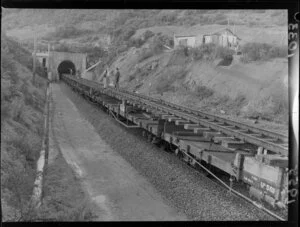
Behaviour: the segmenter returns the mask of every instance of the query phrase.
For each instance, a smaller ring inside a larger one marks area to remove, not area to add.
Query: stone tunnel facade
[[[79,53],[59,52],[50,52],[48,66],[49,66],[48,71],[50,71],[52,75],[51,81],[52,80],[59,80],[61,72],[62,73],[70,73],[74,74],[79,71],[81,73],[86,70],[86,60],[87,54]]]

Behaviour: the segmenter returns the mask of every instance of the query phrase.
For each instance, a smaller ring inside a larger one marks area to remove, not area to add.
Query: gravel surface
[[[192,220],[218,221],[227,220],[274,220],[274,219],[243,200],[230,194],[225,189],[182,162],[174,155],[163,151],[154,145],[149,143],[142,137],[140,129],[127,129],[121,126],[98,107],[89,103],[83,98],[74,92],[62,82],[61,87],[62,91],[66,94],[79,110],[79,111],[95,128],[100,137],[105,141],[127,161],[157,189],[169,205],[175,207],[179,211],[184,213]]]

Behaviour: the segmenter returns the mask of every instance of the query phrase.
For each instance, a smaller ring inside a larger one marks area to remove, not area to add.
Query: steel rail
[[[147,100],[143,100],[139,97],[135,97],[134,95],[126,93],[125,94],[120,91],[116,90],[109,90],[114,97],[120,98],[125,97],[128,99],[132,99],[136,101],[140,104],[148,105],[150,110],[154,108],[161,110],[174,115],[194,122],[210,128],[223,133],[229,135],[233,136],[243,141],[263,147],[271,151],[278,153],[282,155],[288,155],[287,149],[283,146],[279,144],[274,143],[270,141],[267,141],[262,138],[258,138],[250,134],[242,132],[237,129],[231,129],[216,123],[208,121],[192,115],[180,112],[180,111],[172,109],[158,103],[154,103]]]
[[[88,87],[92,87],[98,91],[104,94],[112,96],[119,99],[125,99],[130,102],[144,106],[147,106],[151,113],[155,109],[163,111],[172,115],[180,117],[193,122],[210,128],[217,131],[234,137],[246,142],[259,146],[276,153],[283,155],[288,155],[288,151],[287,146],[283,146],[283,144],[274,143],[271,139],[279,139],[286,138],[285,136],[277,133],[273,133],[268,131],[244,124],[207,114],[204,115],[205,117],[193,114],[193,112],[189,113],[184,113],[181,106],[175,109],[171,103],[171,107],[167,107],[166,104],[168,102],[162,102],[146,96],[122,90],[118,90],[111,88],[104,88],[98,83],[90,81],[86,79],[76,79],[66,76],[68,78],[74,81],[79,80],[81,81],[81,83]],[[268,134],[267,136],[273,135],[273,138],[259,138],[254,135],[251,135],[251,131],[252,131],[262,136]],[[230,126],[239,127],[234,129],[230,128]],[[216,117],[212,119],[208,117],[211,116]],[[224,123],[229,125],[220,125],[220,123],[224,124]],[[222,122],[215,122],[216,119]],[[246,129],[247,133],[246,131],[240,129]]]
[[[244,129],[252,131],[256,133],[260,133],[260,134],[276,138],[283,141],[284,142],[288,142],[288,136],[286,135],[281,134],[277,132],[273,132],[260,128],[256,127],[243,123],[238,122],[228,119],[224,118],[211,114],[207,113],[187,107],[182,106],[162,100],[151,97],[145,96],[147,95],[132,93],[136,96],[138,96],[145,99],[150,100],[154,102],[161,103],[174,108],[181,110],[190,114],[194,114],[194,115],[203,117],[229,124]],[[119,91],[121,91],[129,94],[131,93],[123,89]]]

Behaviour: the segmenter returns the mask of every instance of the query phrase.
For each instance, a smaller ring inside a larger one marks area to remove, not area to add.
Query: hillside
[[[94,216],[91,203],[86,198],[86,194],[83,190],[71,167],[67,164],[62,155],[58,152],[50,154],[52,161],[47,161],[47,169],[44,173],[43,188],[43,203],[39,210],[35,211],[32,207],[30,201],[33,191],[34,183],[36,176],[36,164],[39,157],[42,145],[42,137],[44,133],[44,118],[43,113],[45,102],[46,87],[48,82],[43,76],[43,74],[38,66],[37,71],[38,75],[33,83],[32,64],[32,60],[31,53],[1,33],[1,217],[3,222],[34,221],[38,220],[73,221],[78,221],[91,220]],[[81,211],[85,209],[84,215]]]
[[[185,56],[179,56],[173,53],[164,52],[159,55],[150,57],[144,61],[140,61],[138,50],[133,49],[112,64],[111,69],[118,67],[122,73],[121,86],[129,90],[163,99],[197,109],[213,112],[217,114],[224,112],[228,115],[235,117],[240,116],[242,117],[259,118],[280,123],[287,122],[288,114],[288,86],[287,82],[288,76],[287,63],[287,59],[276,58],[265,62],[254,62],[246,64],[242,63],[236,58],[230,66],[221,66],[217,64],[219,61],[210,62],[194,61],[189,63]],[[287,123],[283,129],[287,130]],[[275,126],[276,130],[281,128]]]
[[[287,81],[287,59],[285,54],[287,50],[287,11],[279,10],[113,10],[53,10],[9,10],[4,14],[3,23],[7,34],[23,42],[27,42],[28,46],[32,45],[33,31],[41,38],[51,41],[55,50],[82,51],[87,52],[94,62],[100,58],[104,62],[96,69],[96,73],[91,73],[85,77],[98,81],[104,65],[108,63],[112,72],[119,66],[121,73],[121,87],[199,109],[234,118],[239,117],[261,119],[258,124],[275,129],[286,131],[288,114]],[[241,39],[241,46],[248,46],[241,55],[234,55],[233,60],[229,65],[223,64],[222,56],[216,56],[218,50],[211,50],[200,59],[203,50],[192,50],[186,55],[182,50],[168,51],[162,45],[172,46],[173,34],[205,34],[217,31],[227,27],[234,31]],[[262,120],[272,121],[272,125]],[[204,60],[207,56],[211,60]],[[281,124],[276,125],[274,121]]]
[[[48,34],[54,31],[59,27],[65,27],[76,26],[76,31],[86,31],[71,38],[79,41],[82,37],[94,37],[89,42],[98,43],[104,35],[109,34],[115,36],[120,32],[127,32],[138,35],[143,33],[144,29],[156,30],[156,32],[167,32],[170,36],[174,32],[186,32],[190,33],[199,30],[206,30],[212,26],[223,26],[228,24],[231,26],[235,25],[235,31],[244,38],[249,36],[263,38],[266,34],[273,35],[283,35],[287,25],[287,11],[279,10],[180,10],[88,10],[58,9],[3,9],[2,25],[7,30],[7,35],[15,37],[21,40],[28,40],[33,38],[33,30],[38,37],[44,37]],[[282,42],[286,41],[286,37],[279,37],[276,39],[281,40],[285,38]],[[265,37],[265,40],[258,41],[267,41],[269,37]],[[204,28],[203,25],[209,25]]]
[[[32,74],[30,71],[30,53],[20,47],[14,42],[8,39],[2,34],[1,37],[1,191],[2,217],[2,221],[13,221],[22,220],[30,214],[29,209],[29,200],[32,193],[35,174],[36,163],[40,151],[43,132],[43,104],[45,100],[46,82],[43,78],[38,77],[34,86],[32,82]]]

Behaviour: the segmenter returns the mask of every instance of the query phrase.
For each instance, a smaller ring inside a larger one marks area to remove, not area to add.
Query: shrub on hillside
[[[177,12],[162,11],[157,17],[156,19],[159,25],[160,24],[168,24],[175,23],[175,21],[177,17]]]
[[[128,82],[130,82],[134,80],[135,79],[135,75],[133,74],[128,77]]]
[[[272,58],[283,58],[287,57],[288,53],[288,48],[283,46],[274,46],[270,48],[269,53],[269,57]]]
[[[286,48],[282,46],[274,46],[270,44],[262,43],[256,43],[252,42],[254,43],[247,43],[242,47],[241,51],[243,55],[243,58],[241,58],[242,63],[243,62],[256,61],[263,60],[267,60],[273,58],[283,58],[287,56],[287,48]]]
[[[234,50],[224,47],[220,46],[218,46],[216,50],[216,57],[219,58],[220,58],[226,61],[230,61],[230,63],[233,59],[233,56],[235,52]]]
[[[130,47],[135,46],[133,47],[139,48],[148,41],[151,49],[155,49],[154,52],[156,53],[161,52],[156,49],[162,50],[164,44],[172,47],[174,46],[173,38],[171,37],[160,34],[154,35],[156,34],[149,30],[148,30],[144,32],[141,38],[130,38],[127,43],[127,46]]]
[[[141,28],[145,24],[145,20],[141,18],[138,18],[134,17],[132,18],[127,20],[125,24],[122,25],[125,26],[131,26],[135,28],[136,30]]]
[[[212,43],[208,43],[210,44],[204,44],[198,47],[192,48],[189,49],[188,54],[192,56],[194,60],[205,60],[212,61],[219,58],[224,60],[227,61],[232,61],[235,51],[229,48],[216,45]]]
[[[264,56],[265,58],[264,53],[267,50],[265,49],[269,49],[269,47],[266,43],[265,45],[258,43],[248,43],[243,46],[241,51],[242,51],[243,56],[248,57],[246,58],[250,60],[248,61],[256,61],[262,59]]]
[[[149,48],[146,48],[142,49],[139,55],[139,62],[140,62],[154,55],[156,55],[162,53],[163,49],[163,42],[162,42],[160,37],[159,36],[155,36],[151,42],[150,41]]]
[[[155,36],[151,44],[150,43],[150,47],[156,55],[157,54],[158,54],[162,52],[163,48],[163,40],[162,36]]]
[[[130,37],[134,35],[136,31],[135,28],[134,28],[131,27],[127,29],[123,31],[122,37],[124,41],[127,41]]]
[[[37,150],[33,149],[33,145],[31,143],[30,145],[29,139],[24,136],[25,137],[15,139],[10,143],[21,152],[19,153],[24,156],[27,161],[31,166],[33,169],[35,166],[35,165],[34,161],[38,159],[39,153],[38,154]]]
[[[194,60],[214,60],[216,56],[216,52],[217,46],[215,44],[209,43],[211,44],[204,44],[198,47],[193,48],[192,47],[190,51],[192,55]]]
[[[47,35],[47,38],[62,39],[70,38],[75,37],[82,35],[85,35],[92,32],[89,30],[85,30],[76,28],[74,25],[68,25],[66,26],[62,26],[58,27],[55,31]]]
[[[211,89],[205,86],[198,86],[197,88],[196,86],[195,92],[198,97],[202,99],[207,98],[213,95],[214,93],[215,92]]]
[[[159,38],[162,44],[166,45],[172,48],[174,47],[174,42],[173,37],[172,37],[165,35],[160,35]]]
[[[143,35],[144,40],[147,40],[155,35],[152,31],[148,30],[144,32]]]
[[[16,73],[15,66],[13,59],[9,52],[9,49],[7,48],[2,44],[1,47],[1,80],[4,79],[9,79],[14,85],[19,80]],[[2,84],[2,81],[1,82]]]
[[[278,97],[272,96],[268,97],[266,97],[261,99],[253,100],[250,101],[242,110],[242,112],[245,117],[252,118],[258,118],[258,117],[262,119],[272,121],[276,118],[280,117],[284,119],[284,117],[288,116],[288,103],[283,100],[281,96]]]
[[[29,217],[33,211],[30,206],[29,199],[32,194],[32,188],[34,177],[35,171],[28,166],[30,165],[23,164],[24,160],[17,152],[10,150],[13,154],[8,154],[8,151],[3,151],[7,153],[5,161],[1,162],[2,166],[6,170],[1,173],[1,193],[2,191],[1,199],[6,200],[6,203],[13,207],[14,211],[14,214],[10,214],[10,221],[16,222],[17,221],[23,221]]]
[[[180,48],[176,48],[171,54],[172,54],[168,63],[168,65],[186,65],[186,63],[191,59],[187,57],[190,55],[189,54],[189,50],[188,49],[183,47],[178,47]]]
[[[140,48],[145,42],[146,41],[140,38],[138,38],[134,39],[136,38],[132,38],[127,42],[127,46],[129,47],[133,47]]]
[[[112,37],[114,47],[115,46],[117,46],[126,44],[135,33],[137,28],[131,25],[127,25],[126,27],[125,25],[117,29],[110,32],[111,37]]]
[[[1,101],[1,124],[6,120],[10,118],[10,111],[11,113],[10,105],[7,103],[5,103]]]

